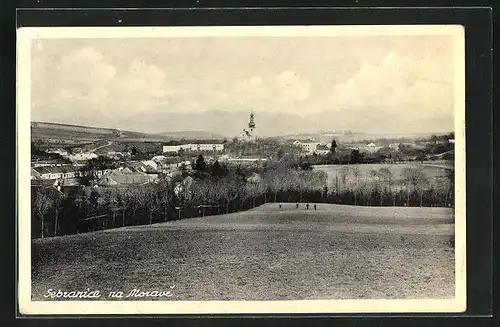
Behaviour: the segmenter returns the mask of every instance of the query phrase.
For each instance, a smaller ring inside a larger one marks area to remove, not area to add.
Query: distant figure
[[[309,203],[306,204],[306,209],[309,209]]]
[[[296,207],[298,210],[299,206],[299,203],[296,203]]]
[[[280,210],[282,207],[282,205],[280,203],[279,206]]]
[[[314,203],[314,209],[316,212],[317,207],[316,203],[315,205]]]

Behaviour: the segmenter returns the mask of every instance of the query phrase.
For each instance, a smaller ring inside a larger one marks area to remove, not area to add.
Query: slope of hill
[[[181,220],[145,226],[133,226],[84,234],[33,240],[32,287],[33,300],[42,300],[48,289],[79,290],[90,285],[106,294],[110,291],[122,290],[126,294],[135,287],[144,290],[172,290],[172,300],[262,300],[335,299],[389,299],[448,298],[454,295],[454,249],[447,243],[454,232],[454,225],[450,218],[453,210],[444,208],[371,208],[318,204],[318,210],[295,209],[295,203],[282,204],[282,209],[274,202],[249,211],[225,215]]]
[[[129,131],[107,128],[103,128],[64,124],[41,122],[31,122],[31,139],[54,141],[61,141],[61,143],[69,143],[92,142],[104,139],[119,139],[125,141],[167,141],[172,139],[164,135],[152,134]]]

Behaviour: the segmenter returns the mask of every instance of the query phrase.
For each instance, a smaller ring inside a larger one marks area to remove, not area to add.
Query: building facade
[[[293,145],[300,147],[302,151],[307,153],[312,154],[316,152],[317,151],[317,147],[322,144],[319,142],[304,142],[297,140],[293,142]]]
[[[195,152],[220,152],[224,151],[224,144],[220,143],[221,144],[187,144],[171,146],[163,146],[163,153],[176,153],[180,151],[181,150]]]

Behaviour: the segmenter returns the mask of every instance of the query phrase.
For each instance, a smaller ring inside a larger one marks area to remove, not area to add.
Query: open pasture
[[[68,291],[90,288],[99,290],[105,295],[111,291],[121,290],[125,293],[133,289],[167,291],[174,284],[172,300],[280,300],[303,299],[382,299],[445,298],[454,296],[454,250],[449,241],[454,234],[454,225],[451,219],[452,208],[371,208],[325,204],[317,204],[316,212],[311,205],[307,211],[302,203],[297,210],[294,203],[271,203],[245,212],[189,219],[145,226],[134,226],[76,235],[33,240],[32,245],[32,299],[43,300],[48,289]]]

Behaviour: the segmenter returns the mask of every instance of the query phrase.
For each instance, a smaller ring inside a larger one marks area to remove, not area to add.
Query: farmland
[[[314,166],[314,169],[326,172],[328,175],[327,183],[329,188],[333,186],[337,183],[341,182],[345,179],[344,187],[353,187],[355,182],[356,177],[354,173],[354,169],[359,172],[358,180],[363,181],[370,181],[375,177],[370,175],[370,171],[379,171],[380,169],[387,168],[391,171],[392,175],[391,183],[394,185],[401,184],[403,180],[403,171],[407,168],[419,168],[423,170],[429,182],[429,185],[435,185],[444,188],[447,180],[446,168],[452,166],[446,162],[437,162],[435,163],[429,163],[425,164],[417,163],[387,164],[368,164],[346,165],[324,165]]]
[[[104,295],[113,290],[128,291],[139,288],[145,290],[168,290],[174,284],[172,300],[283,300],[292,299],[439,298],[452,297],[454,293],[454,251],[449,242],[454,232],[451,208],[356,207],[317,203],[317,209],[295,208],[295,204],[283,203],[281,209],[275,202],[248,211],[216,216],[180,220],[146,226],[134,226],[76,235],[32,240],[32,298],[41,301],[48,289],[74,290],[90,288],[100,290]]]
[[[85,126],[63,124],[40,122],[31,122],[31,134],[32,140],[42,140],[50,143],[73,144],[77,144],[98,142],[100,140],[113,140],[118,139],[123,142],[125,141],[134,142],[162,142],[170,140],[171,138],[161,135],[136,132],[106,128],[89,127]]]

